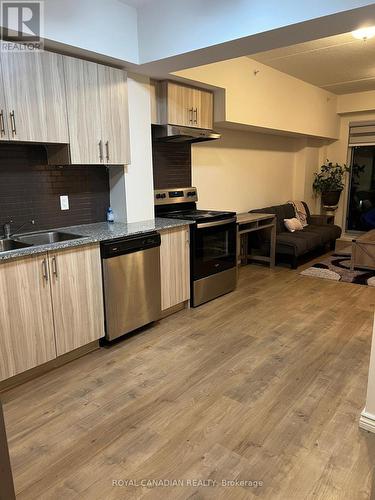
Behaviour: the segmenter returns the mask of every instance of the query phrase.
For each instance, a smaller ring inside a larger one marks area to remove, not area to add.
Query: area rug
[[[331,255],[320,262],[316,263],[311,267],[304,270],[300,274],[304,276],[308,276],[355,284],[364,285],[375,287],[375,271],[356,268],[352,271],[350,269],[351,253],[350,255],[350,248]]]

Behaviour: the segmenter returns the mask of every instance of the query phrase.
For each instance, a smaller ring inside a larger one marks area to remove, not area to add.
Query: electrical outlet
[[[61,210],[69,210],[69,197],[67,195],[63,195],[61,196],[60,197],[60,204]]]

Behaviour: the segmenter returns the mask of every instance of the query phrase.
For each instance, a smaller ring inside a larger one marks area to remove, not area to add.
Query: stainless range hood
[[[153,138],[158,141],[163,142],[188,142],[192,143],[220,139],[221,135],[213,130],[190,127],[186,127],[174,125],[157,125],[153,127]]]

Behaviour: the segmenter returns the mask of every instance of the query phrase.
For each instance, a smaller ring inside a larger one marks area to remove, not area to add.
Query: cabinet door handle
[[[193,118],[194,110],[195,109],[191,108],[187,111],[189,111],[189,122],[192,123],[193,123]]]
[[[109,146],[109,141],[106,141],[105,145],[106,149],[106,159],[108,163],[110,159]]]
[[[15,113],[13,109],[10,113],[10,117],[11,123],[12,134],[15,135],[17,134],[16,124],[15,117]]]
[[[194,123],[197,124],[198,122],[198,110],[196,107],[194,110]]]
[[[0,116],[0,132],[1,136],[5,135],[5,126],[4,117],[4,113],[3,109],[1,109]]]
[[[101,139],[98,144],[99,148],[99,158],[102,163],[103,161],[103,144]]]
[[[56,278],[56,279],[58,278],[58,274],[57,259],[54,255],[52,258],[52,271]]]
[[[48,270],[47,263],[46,259],[43,259],[42,264],[42,274],[45,280],[47,284],[49,279],[48,274]]]

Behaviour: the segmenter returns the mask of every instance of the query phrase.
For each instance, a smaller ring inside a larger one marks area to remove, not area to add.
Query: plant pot
[[[327,192],[322,192],[321,198],[322,200],[322,204],[325,206],[337,206],[339,202],[341,193],[341,191],[325,191]]]

